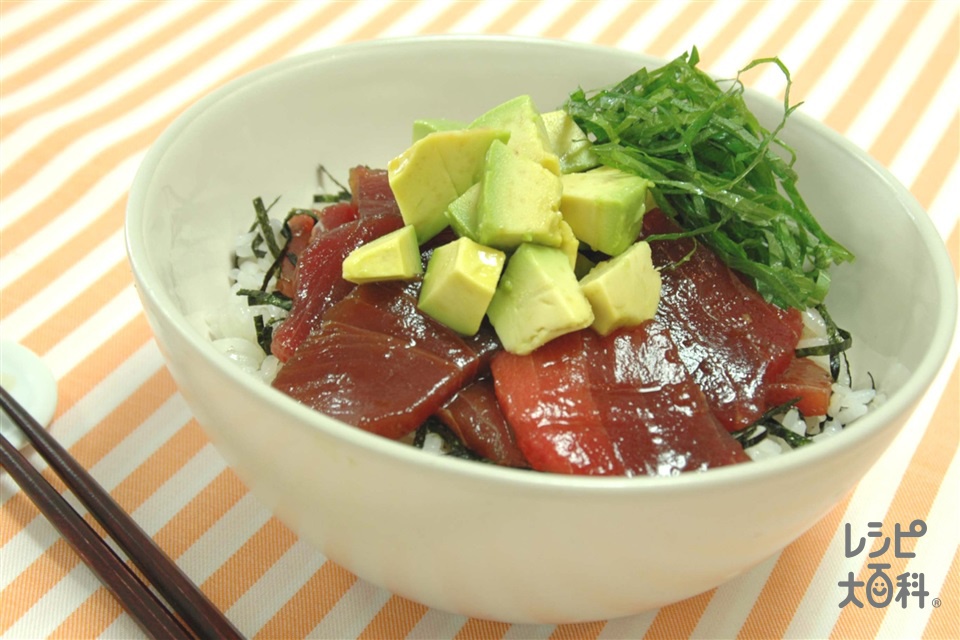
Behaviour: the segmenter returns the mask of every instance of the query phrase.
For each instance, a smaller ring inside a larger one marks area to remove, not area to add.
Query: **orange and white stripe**
[[[565,638],[688,637],[960,637],[960,461],[960,342],[952,346],[945,366],[894,447],[843,502],[785,551],[736,580],[695,598],[630,618],[579,625],[523,626],[468,619],[423,607],[359,580],[300,541],[251,496],[207,441],[165,369],[136,297],[123,249],[122,229],[127,190],[144,152],[166,126],[194,101],[239,75],[283,58],[351,41],[436,33],[504,33],[596,43],[670,58],[697,44],[705,69],[726,77],[755,57],[779,55],[793,72],[792,100],[804,100],[804,110],[864,147],[911,189],[943,237],[956,269],[960,261],[960,76],[960,6],[956,1],[656,0],[540,0],[276,2],[1,0],[0,5],[0,325],[4,339],[15,339],[42,356],[59,379],[60,403],[51,430],[248,636],[255,637]],[[4,637],[138,637],[138,629],[5,474],[0,477],[0,634]],[[852,572],[862,581],[870,575],[865,554],[846,560],[842,525],[883,520],[886,532],[920,517],[929,527],[912,560],[893,559],[895,572],[924,572],[927,607],[841,608],[838,582]],[[745,83],[770,95],[783,92],[778,72],[758,70],[746,76]]]

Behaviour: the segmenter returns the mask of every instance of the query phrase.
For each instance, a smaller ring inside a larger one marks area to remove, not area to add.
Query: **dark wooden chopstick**
[[[111,548],[105,544],[96,532],[43,477],[16,448],[0,434],[0,467],[4,468],[93,571],[144,631],[155,638],[168,638],[189,639],[193,637]]]
[[[37,451],[104,528],[196,637],[243,640],[243,636],[203,593],[63,447],[4,389],[0,386],[0,406],[22,430]],[[134,596],[128,592],[134,588],[127,576],[117,579],[119,593],[106,582],[127,572],[158,605],[162,604],[96,533],[45,480],[12,444],[3,438],[2,465],[72,545],[76,542],[60,529],[59,522],[73,521],[66,527],[85,539],[81,558],[104,555],[91,549],[98,542],[126,571],[119,571],[111,565],[103,564],[106,577],[98,571],[98,575],[148,634],[153,635],[164,629],[157,637],[186,638],[191,637],[173,615],[166,611],[167,626],[161,627],[158,622],[160,614],[145,605],[142,611],[140,603],[150,600],[146,595]],[[63,507],[70,511],[82,526],[65,513]],[[46,489],[26,489],[43,485]]]

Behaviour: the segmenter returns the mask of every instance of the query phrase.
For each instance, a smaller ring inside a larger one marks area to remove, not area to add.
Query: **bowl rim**
[[[166,293],[144,254],[145,202],[152,176],[169,148],[192,122],[221,100],[272,75],[304,65],[333,62],[354,56],[388,55],[393,51],[421,48],[470,47],[546,47],[568,55],[580,52],[613,56],[636,62],[637,66],[664,64],[667,60],[632,51],[599,45],[525,36],[450,34],[388,38],[343,44],[286,58],[237,77],[202,97],[180,114],[156,139],[143,158],[132,183],[125,212],[124,242],[139,293],[175,332],[210,365],[239,385],[243,392],[281,412],[299,428],[318,430],[331,438],[400,464],[536,490],[587,493],[602,492],[695,491],[705,486],[722,488],[747,482],[761,482],[848,452],[893,424],[923,396],[944,363],[956,328],[957,298],[952,266],[943,242],[932,221],[907,188],[881,164],[849,140],[803,111],[794,112],[790,117],[864,163],[889,184],[921,238],[935,266],[937,290],[941,301],[930,347],[904,385],[891,394],[883,405],[857,421],[856,429],[845,430],[843,434],[769,460],[712,469],[705,473],[686,473],[669,477],[587,476],[541,473],[432,455],[341,422],[297,402],[240,369],[195,330]],[[783,102],[746,87],[745,92],[753,100],[781,107]]]

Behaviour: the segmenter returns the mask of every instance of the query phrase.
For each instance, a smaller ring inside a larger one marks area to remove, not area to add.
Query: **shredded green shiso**
[[[692,230],[732,268],[751,277],[763,297],[781,307],[809,308],[822,303],[829,287],[828,268],[853,259],[853,255],[820,227],[798,191],[793,150],[777,138],[789,115],[800,105],[789,105],[790,73],[778,57],[753,60],[724,88],[697,67],[699,55],[695,47],[657,70],[640,69],[614,86],[587,94],[582,88],[572,93],[563,107],[594,142],[593,148],[602,163],[652,180],[657,186],[653,193],[659,207],[686,230]],[[740,74],[761,64],[775,64],[786,77],[783,118],[773,132],[763,128],[745,104]]]

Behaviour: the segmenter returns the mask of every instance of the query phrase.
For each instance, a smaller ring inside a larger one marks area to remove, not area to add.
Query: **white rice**
[[[259,316],[265,325],[271,325],[287,317],[287,311],[273,305],[248,304],[246,297],[236,294],[242,289],[259,290],[273,261],[259,229],[238,235],[234,244],[234,253],[237,266],[229,271],[230,292],[233,296],[229,304],[217,313],[204,315],[203,323],[213,345],[242,369],[269,384],[274,378],[279,368],[279,361],[274,355],[266,355],[258,343],[255,328],[255,318]],[[256,237],[261,237],[260,246],[266,255],[258,257],[251,248]],[[283,222],[277,219],[270,219],[275,236],[279,237]],[[267,288],[268,293],[275,290],[276,278],[272,278]]]
[[[253,319],[259,315],[267,326],[285,318],[288,312],[271,305],[248,305],[245,297],[236,295],[236,302],[224,309],[217,322],[207,322],[211,339],[214,345],[244,370],[269,384],[275,377],[280,365],[278,359],[272,355],[266,356],[257,342]],[[816,441],[836,435],[847,425],[864,415],[883,401],[883,397],[870,387],[854,389],[846,383],[851,378],[846,368],[846,359],[841,358],[841,369],[838,381],[833,384],[830,404],[826,416],[801,416],[795,408],[774,417],[784,428],[796,434]],[[230,271],[231,293],[235,293],[241,289],[260,289],[267,272],[273,261],[271,254],[258,258],[251,248],[254,239],[262,234],[258,230],[238,235],[234,249],[238,266]],[[803,312],[803,331],[797,349],[829,344],[826,322],[814,308]],[[764,439],[744,450],[752,459],[758,460],[782,454],[793,449],[786,441],[774,435],[767,435]],[[444,449],[442,437],[429,432],[423,449],[440,452]],[[809,356],[825,370],[829,372],[829,356]],[[270,219],[275,233],[278,237],[282,221]],[[274,291],[275,278],[268,284],[267,291]]]

